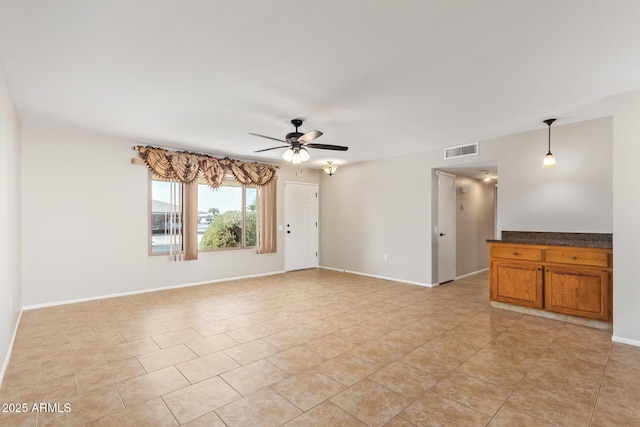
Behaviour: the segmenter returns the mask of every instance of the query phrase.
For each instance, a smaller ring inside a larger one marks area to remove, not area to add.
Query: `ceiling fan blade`
[[[255,153],[267,151],[284,148],[289,148],[288,144],[283,146],[274,147],[258,150],[253,152]]]
[[[314,140],[323,135],[323,133],[317,130],[313,130],[311,131],[306,133],[300,137],[298,138],[298,142],[307,143],[308,143]]]
[[[248,134],[256,136],[273,140],[285,143],[287,142],[281,139],[271,137],[259,134],[254,133],[250,133]]]
[[[347,151],[349,147],[343,146],[334,145],[322,144],[316,144],[313,143],[309,144],[305,144],[304,147],[319,149],[323,149],[341,151]]]

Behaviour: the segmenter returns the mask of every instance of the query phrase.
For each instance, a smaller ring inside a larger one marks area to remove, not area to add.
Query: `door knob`
[[[287,233],[289,234],[292,232],[289,230],[287,230]]]
[[[439,237],[440,235],[441,237],[447,235],[444,233],[439,233]]]

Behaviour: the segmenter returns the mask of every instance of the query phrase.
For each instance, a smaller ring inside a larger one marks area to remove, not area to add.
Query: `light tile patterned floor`
[[[441,426],[607,426],[640,425],[640,348],[612,343],[608,332],[490,308],[486,272],[432,289],[319,269],[68,305],[24,312],[0,396],[6,410],[16,410],[15,404],[27,403],[27,413],[1,412],[1,426],[177,426]],[[58,413],[53,406],[34,412],[33,403],[61,404]],[[63,412],[67,402],[71,412]]]

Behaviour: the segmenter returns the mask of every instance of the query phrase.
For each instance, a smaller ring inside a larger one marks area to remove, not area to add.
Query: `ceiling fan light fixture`
[[[297,148],[296,150],[293,150],[293,154],[291,162],[293,164],[301,164],[303,161],[301,157],[300,152]]]
[[[310,154],[304,147],[299,149],[300,158],[302,162],[308,161],[310,158]]]
[[[333,162],[331,161],[327,161],[327,165],[322,166],[322,170],[330,176],[331,176],[335,173],[338,168],[338,166],[333,164]]]
[[[542,168],[555,168],[556,166],[556,160],[550,149],[550,130],[551,126],[556,119],[554,118],[550,119],[544,120],[544,123],[548,125],[548,151],[543,160],[543,163]]]
[[[285,161],[290,162],[293,160],[294,151],[290,148],[283,153],[282,157]]]
[[[300,164],[310,159],[310,154],[304,147],[300,148],[297,147],[293,148],[289,148],[283,153],[282,158],[286,161],[290,162],[293,164]]]

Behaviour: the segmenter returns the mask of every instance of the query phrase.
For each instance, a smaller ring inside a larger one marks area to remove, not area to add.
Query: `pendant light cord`
[[[554,118],[552,119],[548,119],[543,121],[548,125],[548,153],[546,154],[550,155],[552,154],[550,150],[550,130],[552,123],[556,121],[556,119]]]

